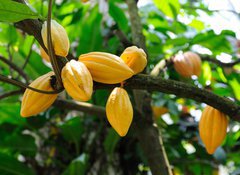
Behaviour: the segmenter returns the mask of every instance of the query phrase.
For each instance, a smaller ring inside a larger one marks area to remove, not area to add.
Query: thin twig
[[[7,77],[2,75],[0,75],[0,81],[6,82],[13,85],[23,88],[25,88],[33,90],[33,91],[45,94],[55,94],[60,93],[63,89],[51,91],[46,91],[34,88],[23,83],[13,79]]]
[[[50,59],[54,72],[56,76],[57,82],[56,80],[56,85],[57,89],[61,89],[63,87],[62,82],[61,75],[61,71],[58,66],[58,65],[54,51],[53,45],[52,45],[51,28],[51,20],[52,4],[52,0],[49,0],[48,9],[47,27],[47,40],[48,48]]]
[[[1,100],[8,97],[20,94],[24,91],[21,89],[17,90],[15,90],[7,92],[1,95],[0,96],[0,100]]]
[[[24,73],[22,69],[20,68],[15,64],[9,60],[0,55],[0,60],[1,60],[8,65],[17,72],[20,74],[18,75],[20,75],[24,78],[27,83],[28,81],[28,76]]]
[[[32,53],[32,47],[35,41],[35,38],[34,38],[31,44],[30,49],[27,56],[25,61],[23,65],[21,70],[24,70],[29,60]],[[15,78],[18,79],[20,74]],[[28,82],[27,81],[27,83],[28,83]]]
[[[9,62],[12,62],[12,55],[10,50],[10,46],[12,45],[8,44],[7,46],[7,50],[9,58]],[[9,71],[12,78],[13,74],[12,68],[9,64]]]
[[[240,63],[240,59],[239,58],[236,60],[232,62],[228,63],[224,63],[216,59],[208,57],[209,56],[201,56],[201,59],[204,61],[208,61],[218,65],[218,66],[223,67],[233,67],[235,65]]]

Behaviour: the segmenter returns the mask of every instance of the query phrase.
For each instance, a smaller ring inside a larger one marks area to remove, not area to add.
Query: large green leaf
[[[1,153],[0,154],[0,174],[5,175],[33,175],[35,174],[33,170],[32,169],[28,167],[24,164],[20,162],[16,159],[15,158],[5,154]]]
[[[34,19],[39,18],[39,15],[29,7],[27,5],[10,0],[1,0],[0,3],[0,21],[9,22],[17,22],[26,19]]]
[[[175,19],[180,10],[180,4],[178,0],[154,0],[155,5],[165,14],[168,16],[173,18],[174,17]]]
[[[19,152],[24,155],[31,156],[35,156],[37,148],[35,144],[35,140],[32,136],[28,135],[23,135],[19,133],[15,133],[13,134],[9,134],[5,139],[0,142],[0,148],[2,149],[6,149],[11,151],[15,151]],[[20,131],[15,131],[18,132]]]
[[[20,116],[20,103],[16,102],[17,103],[5,103],[3,100],[0,104],[0,124],[5,122],[14,124],[21,125],[25,123],[26,119],[21,117]]]
[[[89,156],[86,154],[84,153],[82,154],[77,158],[71,162],[69,166],[64,172],[62,175],[82,175],[86,174],[86,170],[88,165]]]
[[[82,133],[84,132],[83,128],[83,124],[81,118],[79,117],[75,117],[73,118],[68,120],[59,126],[65,139],[69,141],[76,142],[78,142],[81,138]]]
[[[109,12],[111,16],[112,16],[115,21],[119,26],[121,30],[126,32],[128,28],[128,21],[125,15],[123,10],[121,9],[111,1],[109,3]]]

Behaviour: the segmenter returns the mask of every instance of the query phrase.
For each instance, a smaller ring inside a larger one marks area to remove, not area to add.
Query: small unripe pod
[[[134,75],[135,74],[139,73],[143,71],[147,64],[146,54],[143,49],[140,48],[140,49],[135,46],[131,46],[131,47],[126,48],[123,53],[122,53],[120,57],[121,57],[126,64],[134,71]]]
[[[40,46],[40,54],[43,59],[48,62],[50,62],[50,58],[43,48]]]
[[[173,59],[174,65],[175,70],[182,76],[186,78],[190,78],[193,75],[200,76],[201,72],[201,58],[195,53],[188,51],[190,52],[184,52],[186,53],[176,55]]]
[[[189,61],[191,60],[185,59],[185,58],[183,54],[179,54],[177,55],[173,58],[174,66],[175,70],[182,76],[186,78],[190,78],[192,75],[193,70],[193,66],[191,62]]]
[[[193,67],[192,74],[198,76],[200,76],[201,72],[201,59],[198,54],[197,54],[193,52],[187,51],[189,52],[186,52],[183,54],[186,60],[187,58],[191,63]]]
[[[62,70],[61,76],[62,78],[63,85],[68,94],[74,99],[76,100],[83,101],[88,101],[91,97],[93,90],[93,82],[92,77],[86,66],[82,63],[78,61],[72,60],[66,64]]]
[[[202,115],[199,124],[199,133],[202,140],[205,146],[207,151],[209,154],[213,154],[217,148],[217,147],[221,145],[225,137],[227,132],[228,120],[225,114],[210,106],[206,106],[202,113]]]
[[[131,102],[127,93],[124,89],[120,87],[116,87],[111,93],[108,99],[106,106],[106,113],[108,121],[118,134],[122,137],[126,135],[128,131],[132,121],[133,117],[133,110]]]
[[[21,116],[23,117],[27,117],[32,116],[44,111],[50,107],[56,99],[57,98],[57,94],[45,94],[33,91],[34,90],[26,89],[23,96],[22,100],[21,109]],[[54,74],[53,72],[50,72],[46,74],[41,76],[32,82],[29,86],[38,89],[45,91],[52,91],[54,90],[51,85],[51,76],[55,75]]]
[[[60,56],[65,57],[68,55],[69,47],[69,39],[67,34],[64,28],[58,23],[54,20],[51,20],[51,30],[52,44],[56,55]],[[47,21],[45,21],[42,26],[42,28],[41,32],[43,41],[46,48],[48,48],[47,35]]]
[[[89,52],[91,53],[84,54],[79,56],[79,61],[85,64],[90,72],[94,81],[109,84],[114,84],[119,83],[133,76],[133,71],[125,64],[121,58],[115,55],[109,53],[101,52]]]

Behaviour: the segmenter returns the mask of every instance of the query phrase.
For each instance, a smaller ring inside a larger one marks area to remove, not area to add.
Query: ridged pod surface
[[[68,94],[74,99],[76,100],[83,101],[88,101],[91,97],[93,90],[93,82],[92,77],[86,66],[82,63],[78,61],[72,60],[66,64],[62,70],[61,74],[63,85]]]
[[[94,81],[109,84],[114,84],[119,83],[133,76],[134,72],[125,64],[121,58],[113,54],[102,52],[89,52],[91,53],[84,54],[79,56],[79,61],[85,64],[90,72]]]
[[[65,57],[68,55],[69,47],[69,39],[67,34],[64,28],[58,23],[54,20],[51,20],[51,32],[52,42],[55,53],[55,54],[60,56]],[[48,48],[47,39],[47,21],[45,21],[42,26],[42,28],[41,33],[44,44],[46,48]]]
[[[50,58],[43,48],[40,46],[40,54],[43,59],[48,62],[50,62]]]
[[[56,99],[57,98],[57,94],[45,94],[33,91],[29,89],[26,89],[23,96],[22,100],[21,109],[21,116],[23,117],[27,117],[32,116],[44,111],[50,107]],[[52,72],[50,72],[46,74],[41,76],[32,82],[29,86],[33,87],[34,88],[46,91],[53,91],[53,89],[50,84],[51,76],[55,74]]]
[[[217,148],[217,147],[221,145],[225,137],[227,132],[228,120],[225,114],[210,106],[206,106],[204,110],[203,111],[199,124],[199,130],[200,136],[202,140],[205,145],[206,149],[209,154],[213,154]]]
[[[193,70],[193,66],[191,62],[189,61],[191,60],[185,59],[185,58],[183,54],[179,54],[177,55],[173,58],[174,66],[175,70],[182,76],[186,78],[190,78],[192,75]]]
[[[126,64],[134,71],[134,75],[135,74],[139,73],[143,71],[147,64],[147,58],[146,54],[143,49],[139,48],[135,46],[131,46],[131,47],[126,48],[123,53],[122,53],[120,57],[121,57]]]
[[[198,76],[200,76],[201,72],[201,59],[198,54],[197,54],[193,52],[187,51],[189,52],[186,52],[183,54],[186,60],[187,58],[191,63],[193,67],[192,74]]]
[[[128,131],[132,121],[133,117],[133,110],[131,102],[127,93],[124,89],[120,87],[116,87],[111,93],[108,99],[106,106],[106,113],[108,121],[118,134],[122,137],[126,135]]]

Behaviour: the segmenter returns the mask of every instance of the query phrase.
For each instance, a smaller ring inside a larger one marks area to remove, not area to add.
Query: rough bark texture
[[[134,124],[138,139],[140,143],[146,157],[148,161],[149,166],[153,175],[168,175],[172,174],[170,167],[164,148],[162,141],[161,136],[156,125],[154,124],[151,106],[151,95],[148,91],[144,90],[134,90],[133,92],[138,114],[133,117],[135,117]],[[138,10],[137,5],[135,0],[125,0],[128,6],[131,25],[132,36],[133,44],[134,44],[142,48],[147,53],[145,42],[145,38],[142,32],[142,28],[140,16],[138,14]]]

